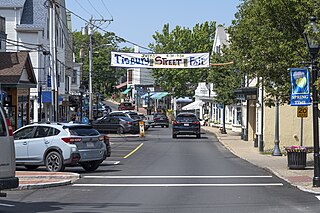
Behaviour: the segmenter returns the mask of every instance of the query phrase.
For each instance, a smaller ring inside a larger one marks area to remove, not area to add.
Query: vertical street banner
[[[306,106],[310,105],[310,73],[308,69],[304,68],[290,68],[291,86],[291,92],[290,105],[293,106]]]
[[[206,68],[210,66],[209,59],[209,53],[205,53],[171,54],[153,54],[145,53],[147,54],[139,53],[112,52],[111,53],[111,66],[119,67],[134,68]]]

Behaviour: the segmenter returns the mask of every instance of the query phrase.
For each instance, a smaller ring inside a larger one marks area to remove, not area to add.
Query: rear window
[[[132,103],[122,103],[122,105],[128,107],[132,106]]]
[[[71,135],[80,136],[93,136],[101,134],[97,131],[97,130],[90,126],[77,126],[73,127],[69,127],[69,131]]]
[[[197,119],[196,115],[190,114],[179,114],[178,116],[177,114],[176,120],[179,121],[187,121],[189,122],[198,121],[198,117]]]
[[[154,114],[154,117],[168,117],[164,114]]]

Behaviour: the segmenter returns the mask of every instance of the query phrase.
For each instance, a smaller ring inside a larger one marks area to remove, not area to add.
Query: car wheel
[[[178,135],[174,134],[173,133],[172,138],[177,138],[177,136]]]
[[[29,170],[34,170],[38,168],[40,166],[38,165],[25,165],[24,167]]]
[[[123,127],[119,127],[117,130],[118,135],[119,134],[123,134],[124,132],[124,128]]]
[[[160,126],[163,128],[164,128],[164,126]]]
[[[166,125],[166,128],[169,128],[169,125]]]
[[[63,159],[60,153],[55,151],[51,151],[53,152],[48,153],[45,159],[45,165],[47,170],[51,172],[60,172],[64,170],[65,169],[65,165],[63,163]]]
[[[81,163],[81,165],[83,168],[85,170],[89,172],[92,171],[94,171],[100,166],[101,162],[100,160],[96,161],[91,161],[83,163]]]
[[[201,135],[199,134],[196,135],[197,138],[201,138]]]

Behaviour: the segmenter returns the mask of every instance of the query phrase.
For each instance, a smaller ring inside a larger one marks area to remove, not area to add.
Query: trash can
[[[307,153],[307,149],[306,147],[298,146],[294,146],[286,148],[287,154],[288,165],[289,169],[305,169],[306,165]]]

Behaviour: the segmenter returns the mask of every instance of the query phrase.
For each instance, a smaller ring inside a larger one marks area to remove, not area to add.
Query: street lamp
[[[279,146],[279,100],[277,95],[276,94],[275,107],[275,132],[274,149],[272,153],[272,156],[282,156]]]
[[[317,88],[315,82],[316,82],[318,77],[317,68],[317,64],[316,60],[318,56],[318,53],[320,48],[320,44],[315,40],[314,35],[318,30],[316,27],[316,19],[313,15],[310,19],[310,22],[312,27],[312,31],[313,31],[311,35],[307,35],[307,33],[304,33],[311,60],[312,78],[312,93],[313,115],[313,129],[314,151],[314,169],[313,186],[315,187],[319,187],[320,185],[320,179],[319,158],[319,131],[318,110],[318,93]]]

